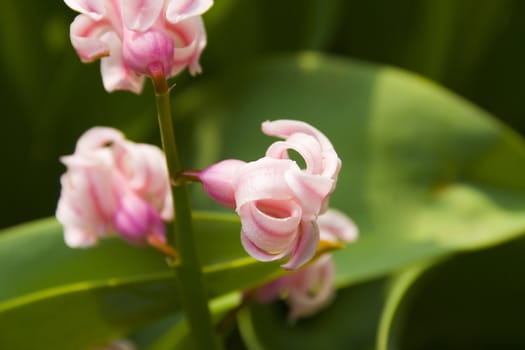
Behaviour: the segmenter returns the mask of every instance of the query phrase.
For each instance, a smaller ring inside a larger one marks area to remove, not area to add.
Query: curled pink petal
[[[199,58],[207,43],[207,39],[203,21],[200,17],[192,17],[180,22],[176,24],[167,23],[166,26],[171,34],[175,39],[172,63],[172,69],[169,76],[174,76],[177,74],[187,66],[188,66],[191,75],[195,75],[201,72],[201,68],[199,62]]]
[[[102,58],[101,63],[101,70],[104,87],[108,92],[112,92],[116,90],[127,90],[138,94],[142,91],[144,80],[144,76],[139,75],[126,66],[122,58],[122,52],[120,39],[113,33],[109,33],[105,36],[105,40],[111,48],[111,54],[107,57]]]
[[[84,62],[92,62],[98,59],[110,55],[109,45],[99,38],[109,30],[105,23],[98,22],[85,15],[78,15],[72,23],[70,27],[70,37],[72,44],[80,58]]]
[[[322,150],[319,143],[313,136],[301,133],[293,134],[285,141],[274,142],[268,149],[265,156],[275,158],[288,158],[287,150],[292,149],[299,153],[306,163],[306,171],[313,174],[320,174],[323,169],[322,159],[319,155],[321,154]]]
[[[283,268],[293,270],[297,269],[312,259],[316,252],[319,241],[319,229],[317,223],[314,221],[307,221],[301,223],[297,242],[289,260],[286,264],[282,265]]]
[[[64,0],[67,6],[76,11],[89,16],[94,20],[100,20],[104,16],[105,10],[105,0]]]
[[[239,169],[233,182],[235,193],[237,208],[248,202],[264,199],[285,200],[294,200],[294,194],[289,187],[283,175],[291,169],[299,169],[294,161],[283,159],[276,159],[264,157],[256,161],[247,163]]]
[[[67,246],[74,248],[84,248],[92,246],[96,244],[98,240],[98,232],[87,229],[83,229],[75,227],[66,227],[64,230],[64,240]]]
[[[318,222],[322,239],[330,241],[335,241],[352,242],[356,240],[358,236],[358,231],[357,227],[353,221],[343,213],[335,209],[330,209],[318,218]]]
[[[199,177],[203,185],[203,188],[213,200],[224,206],[232,209],[236,207],[235,196],[233,185],[233,179],[237,170],[246,163],[242,161],[234,159],[228,159],[215,164],[200,172]]]
[[[334,186],[334,182],[331,178],[318,175],[312,175],[296,169],[292,169],[285,174],[286,182],[294,193],[297,199],[301,204],[303,208],[303,217],[307,220],[314,220],[323,208],[324,202],[328,200],[328,196],[332,191]]]
[[[100,149],[107,145],[109,145],[118,142],[122,142],[124,139],[124,135],[119,131],[113,128],[105,127],[94,127],[84,133],[79,139],[75,148],[75,152],[81,153],[94,150]]]
[[[321,151],[317,156],[321,161],[323,165],[322,172],[316,173],[336,180],[341,166],[341,162],[334,150],[333,146],[327,137],[318,130],[309,124],[304,122],[292,120],[277,120],[275,121],[267,121],[262,124],[262,131],[267,135],[290,139],[297,134],[303,134],[312,136],[318,141]]]
[[[213,0],[169,0],[166,15],[169,22],[176,23],[188,18],[201,15],[209,9],[213,4]]]
[[[263,262],[274,261],[279,260],[289,255],[290,251],[284,251],[276,253],[270,253],[258,248],[241,230],[241,243],[246,252],[251,256],[256,259]]]
[[[145,31],[151,27],[160,15],[163,5],[164,0],[123,0],[122,13],[123,21],[127,29],[140,32]]]
[[[334,296],[334,288],[335,266],[329,254],[325,254],[309,265],[288,275],[282,277],[268,283],[256,289],[254,293],[257,302],[266,303],[276,300],[280,297],[284,298],[289,307],[288,320],[292,323],[296,322],[298,318],[310,316],[318,312],[329,304]]]
[[[318,130],[309,124],[305,122],[295,120],[291,120],[281,119],[283,120],[269,121],[263,122],[262,126],[262,130],[266,135],[283,138],[288,138],[294,134],[299,133],[310,135],[316,138],[320,144],[323,150],[327,151],[333,148],[332,144],[326,136]]]
[[[335,267],[330,255],[327,254],[319,258],[316,262],[304,269],[289,277],[289,282],[288,295],[286,301],[290,308],[288,319],[293,324],[298,318],[310,316],[318,312],[323,308],[330,303],[334,296],[334,287]]]
[[[301,209],[295,202],[268,200],[247,203],[240,207],[238,211],[241,218],[242,229],[243,235],[249,239],[258,249],[274,255],[290,250],[290,245],[296,240],[298,228],[301,217]]]

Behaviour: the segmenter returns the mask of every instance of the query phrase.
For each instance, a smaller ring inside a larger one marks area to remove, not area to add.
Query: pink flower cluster
[[[63,0],[70,8],[80,13],[71,24],[70,37],[74,47],[83,62],[91,62],[101,58],[101,70],[104,86],[107,91],[124,90],[140,93],[144,83],[144,76],[150,76],[154,74],[161,74],[167,78],[174,76],[188,66],[191,74],[200,73],[199,57],[206,44],[206,33],[200,16],[212,6],[214,0]]]
[[[137,144],[125,139],[120,132],[111,128],[97,127],[89,130],[79,138],[74,154],[62,157],[61,161],[67,166],[67,172],[61,176],[62,189],[56,214],[59,221],[63,224],[66,244],[72,247],[86,247],[95,244],[99,237],[105,236],[115,231],[132,244],[143,244],[151,237],[161,242],[165,242],[165,233],[164,222],[172,219],[173,212],[169,180],[163,152],[157,147],[145,144]]]
[[[274,301],[280,297],[284,297],[289,307],[289,314],[288,318],[291,323],[295,322],[298,318],[310,316],[326,306],[333,299],[334,293],[334,287],[335,267],[331,254],[324,254],[314,262],[304,268],[278,279],[258,288],[255,292],[255,297],[257,301],[264,303]],[[320,216],[318,222],[322,239],[330,241],[340,241],[349,242],[354,241],[357,237],[357,229],[354,223],[343,214],[330,208],[327,212]]]
[[[289,261],[282,267],[289,269],[297,269],[313,257],[317,249],[320,237],[317,217],[327,210],[329,197],[335,187],[341,163],[332,145],[325,135],[307,123],[291,120],[279,120],[262,123],[262,130],[266,135],[279,137],[285,140],[272,143],[263,158],[252,162],[245,162],[238,160],[224,160],[200,172],[198,176],[206,192],[220,204],[235,209],[240,216],[242,225],[241,240],[246,251],[255,258],[261,261],[272,261],[289,257]],[[304,159],[306,169],[301,169],[296,162],[290,159],[288,153],[289,149],[295,151]]]

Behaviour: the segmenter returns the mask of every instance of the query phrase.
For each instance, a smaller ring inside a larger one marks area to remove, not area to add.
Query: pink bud
[[[158,71],[164,76],[168,75],[172,68],[172,61],[174,46],[172,38],[166,33],[156,30],[149,30],[145,32],[137,32],[125,31],[129,34],[124,37],[122,49],[124,63],[131,69],[140,74],[151,76],[154,71]]]
[[[235,172],[246,162],[234,159],[228,159],[215,164],[200,172],[199,179],[203,183],[203,188],[212,199],[224,206],[230,208],[235,208],[235,196],[232,182],[234,178]]]
[[[121,236],[131,243],[139,245],[145,244],[149,235],[155,235],[161,242],[165,242],[165,231],[164,224],[159,214],[152,205],[133,193],[128,193],[121,196],[118,206],[113,215],[113,220],[115,228]]]

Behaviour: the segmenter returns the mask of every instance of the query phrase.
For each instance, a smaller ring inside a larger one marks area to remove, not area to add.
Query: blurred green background
[[[489,116],[418,78],[345,58],[400,67],[442,85],[487,111],[524,136],[525,116],[523,110],[525,71],[525,0],[217,0],[205,17],[209,43],[202,57],[203,74],[193,79],[186,73],[173,79],[176,131],[186,166],[203,166],[223,155],[252,159],[271,141],[252,128],[262,119],[284,117],[272,111],[292,111],[314,124],[318,122],[333,140],[341,158],[350,160],[331,202],[351,214],[363,233],[359,242],[336,254],[339,292],[336,302],[317,316],[287,329],[283,304],[255,306],[243,313],[231,338],[235,345],[237,331],[254,349],[261,340],[267,348],[276,349],[294,346],[369,349],[382,335],[401,349],[523,349],[525,338],[522,332],[524,240],[522,236],[525,219],[524,141],[496,123]],[[152,89],[148,83],[140,97],[128,92],[105,93],[97,64],[82,65],[69,41],[69,25],[76,14],[61,1],[4,0],[0,16],[0,68],[4,82],[0,98],[3,114],[1,150],[5,162],[0,176],[4,185],[0,228],[54,214],[60,189],[59,179],[64,170],[58,157],[72,153],[78,136],[95,125],[117,126],[133,141],[159,143]],[[14,283],[5,283],[3,305],[19,318],[19,328],[9,312],[1,314],[12,333],[25,339],[27,324],[62,344],[61,325],[71,322],[67,313],[48,322],[47,314],[9,306],[10,297],[80,281],[126,278],[165,270],[164,263],[151,260],[151,252],[135,250],[114,240],[80,254],[63,245],[60,226],[51,221],[34,225],[30,234],[15,231],[0,244],[1,276]],[[62,307],[87,324],[98,324],[89,331],[107,337],[138,329],[125,317],[104,323],[112,312],[136,306],[126,298],[120,303],[110,298],[105,314],[91,316],[89,303],[83,310]],[[238,227],[232,223],[222,233],[222,248],[245,256],[238,243]],[[246,269],[246,281],[241,278],[216,278],[224,290],[237,289],[237,283],[252,283],[259,276]],[[172,301],[171,289],[156,299],[149,317],[159,319],[155,307],[167,314]],[[200,244],[219,256],[215,241],[205,235]],[[121,299],[123,291],[107,288],[94,302],[116,294]],[[307,51],[320,52],[344,59],[315,55],[282,55]],[[147,281],[135,289],[126,287],[126,293],[142,295],[141,286],[149,288]],[[195,197],[195,206],[209,206],[207,198]],[[55,312],[53,301],[43,299],[41,304]],[[308,72],[308,64],[321,65]],[[209,229],[202,232],[212,236],[216,231]]]
[[[334,0],[216,0],[213,9],[205,15],[209,43],[201,61],[204,73],[193,80],[186,74],[175,79],[174,103],[177,104],[177,95],[194,81],[202,82],[273,54],[305,50],[314,50],[397,66],[423,75],[445,86],[485,109],[521,133],[525,133],[525,113],[521,105],[524,99],[525,25],[525,2],[518,0],[374,0],[366,1]],[[1,227],[53,214],[59,193],[59,176],[64,170],[57,158],[73,151],[75,141],[82,132],[95,125],[106,125],[120,127],[132,140],[158,143],[154,106],[149,84],[140,98],[126,91],[108,95],[102,88],[98,62],[87,66],[80,62],[69,42],[68,27],[75,15],[62,1],[4,0],[0,17],[1,35],[0,68],[3,82],[1,95],[2,121],[0,148],[5,162],[0,176],[3,184]],[[179,124],[191,123],[180,115]]]

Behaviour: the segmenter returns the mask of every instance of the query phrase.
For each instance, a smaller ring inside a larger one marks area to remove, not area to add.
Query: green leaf
[[[309,122],[321,130],[331,139],[343,162],[338,184],[331,201],[331,206],[341,209],[354,218],[362,233],[358,242],[335,254],[338,268],[338,283],[344,285],[375,277],[416,262],[447,255],[459,250],[476,249],[505,241],[523,233],[525,228],[525,146],[523,139],[478,108],[422,78],[393,68],[309,53],[299,55],[283,56],[250,65],[188,91],[180,100],[193,100],[192,107],[179,112],[200,116],[199,150],[195,166],[200,169],[223,158],[237,158],[249,161],[260,158],[273,140],[259,133],[260,123],[267,119],[291,118]],[[209,199],[197,195],[195,203],[203,208],[208,206]]]
[[[499,246],[484,250],[462,254],[429,269],[407,288],[397,304],[397,310],[388,329],[388,349],[492,349],[520,349],[525,347],[525,336],[523,332],[522,321],[525,308],[523,297],[525,290],[525,283],[522,277],[522,268],[525,263],[525,240],[521,238]]]
[[[295,325],[291,325],[286,321],[287,309],[283,303],[275,303],[271,305],[254,304],[249,308],[241,311],[238,318],[241,334],[249,349],[253,350],[266,349],[335,349],[370,350],[374,348],[375,334],[384,301],[385,280],[375,280],[339,290],[335,302],[311,318],[300,319]]]
[[[0,287],[0,326],[2,333],[0,348],[13,349],[24,349],[37,348],[44,344],[55,349],[76,349],[96,346],[112,339],[129,333],[180,310],[173,271],[168,268],[161,254],[151,249],[134,247],[117,238],[104,239],[98,246],[85,250],[67,248],[63,242],[62,227],[53,219],[48,219],[6,230],[0,233],[0,275],[4,281]],[[282,272],[278,264],[262,264],[247,256],[239,242],[239,222],[233,215],[200,214],[195,215],[195,233],[211,298],[239,289],[249,288]],[[31,337],[26,333],[31,329]]]

